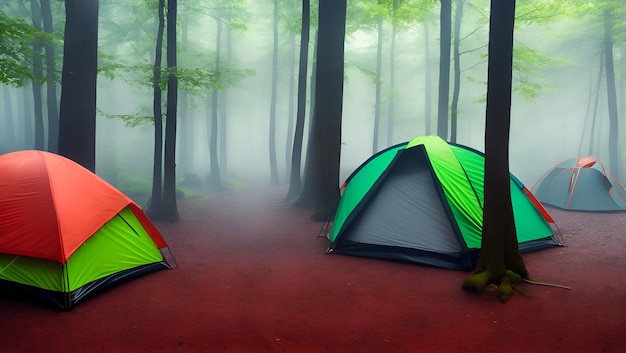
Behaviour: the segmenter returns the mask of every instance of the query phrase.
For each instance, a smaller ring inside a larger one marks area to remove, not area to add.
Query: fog
[[[555,60],[552,64],[545,61],[528,62],[530,73],[516,73],[514,86],[519,87],[522,76],[543,88],[536,91],[537,97],[529,99],[513,94],[510,140],[510,170],[530,188],[552,166],[563,160],[587,154],[598,155],[608,166],[608,118],[606,103],[605,83],[601,84],[593,149],[589,146],[591,137],[590,96],[595,89],[600,62],[601,32],[581,27],[581,21],[565,18],[549,25],[519,25],[515,32],[516,48],[532,48]],[[227,169],[222,171],[227,179],[269,185],[269,131],[272,40],[271,7],[264,3],[251,2],[246,32],[233,32],[232,42],[233,64],[239,69],[249,69],[255,72],[228,89],[227,114]],[[431,124],[432,134],[436,132],[438,76],[439,26],[436,20],[429,25],[430,37],[425,39],[422,24],[416,24],[398,31],[395,56],[395,87],[392,93],[389,89],[389,50],[391,26],[386,24],[383,56],[380,149],[425,134],[424,97],[426,71],[430,70],[432,78]],[[97,150],[97,173],[117,184],[124,178],[151,181],[154,131],[151,124],[131,128],[104,115],[150,114],[152,102],[150,83],[138,86],[132,73],[122,73],[114,79],[99,77],[98,91]],[[341,179],[345,179],[353,169],[372,155],[375,90],[372,80],[357,67],[375,70],[376,48],[376,30],[351,32],[346,39],[342,140]],[[457,142],[483,151],[487,63],[484,57],[487,50],[487,27],[478,25],[479,13],[467,9],[463,22],[460,63],[462,68]],[[289,49],[288,36],[283,29],[280,35],[277,111],[276,149],[281,183],[288,183],[287,141],[292,138],[293,131],[287,131],[289,114]],[[189,171],[177,170],[179,179],[190,171],[204,179],[209,172],[209,146],[210,98],[208,87],[202,95],[191,98],[187,117],[191,132],[185,138],[193,140],[193,165]],[[210,66],[215,49],[215,20],[197,14],[189,18],[189,44],[197,52],[206,51],[206,58],[195,58],[195,65]],[[138,56],[136,43],[124,37],[116,45],[102,44],[100,50],[129,62],[138,61],[149,62],[154,34],[142,33],[140,39],[147,50]],[[387,141],[387,109],[392,94],[395,109],[392,141]],[[101,21],[101,36],[111,36],[110,21]],[[424,43],[428,39],[430,47],[430,66],[425,68]],[[104,3],[102,13],[115,13]],[[622,52],[615,50],[615,62],[619,62]],[[307,96],[307,128],[309,123],[309,100]],[[179,121],[179,143],[182,125]],[[437,8],[432,15],[436,18]]]

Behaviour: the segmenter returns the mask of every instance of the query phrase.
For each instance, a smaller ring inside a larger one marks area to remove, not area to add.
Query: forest
[[[315,103],[315,87],[326,83],[316,81],[318,18],[318,4],[292,0],[148,0],[139,2],[126,0],[0,0],[0,81],[3,93],[0,120],[0,154],[29,148],[55,152],[80,147],[66,145],[72,139],[92,139],[95,173],[144,204],[157,184],[174,182],[179,192],[190,194],[195,189],[231,189],[251,185],[290,184],[295,141],[301,143],[296,170],[305,173],[314,109],[322,109]],[[446,140],[484,150],[489,0],[348,0],[346,9],[343,90],[333,103],[341,108],[339,135],[341,145],[340,182],[373,153],[420,135],[439,135]],[[588,155],[598,156],[612,173],[623,180],[626,176],[623,136],[626,103],[626,7],[623,0],[517,0],[511,114],[510,171],[531,187],[550,167],[566,159]],[[82,101],[63,101],[63,90],[85,90],[79,85],[70,87],[61,80],[70,64],[84,69],[90,59],[95,63],[85,68],[96,76],[95,127],[62,127],[63,110],[80,122]],[[93,52],[82,46],[80,40],[90,33],[98,38]],[[67,50],[68,42],[79,43],[73,52]],[[175,175],[168,175],[168,164],[175,167]],[[97,25],[84,26],[90,19]],[[167,140],[176,142],[168,148]]]

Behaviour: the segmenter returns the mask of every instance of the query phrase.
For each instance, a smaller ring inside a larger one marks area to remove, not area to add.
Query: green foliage
[[[369,68],[363,65],[362,65],[355,63],[350,66],[354,67],[360,72],[369,78],[373,84],[382,83],[381,77],[376,73],[376,71]]]
[[[516,10],[516,16],[515,20],[518,25],[546,24],[560,20],[567,14],[571,5],[569,0],[551,1],[540,1],[522,0],[517,3]]]
[[[154,117],[151,110],[152,109],[145,106],[139,108],[139,112],[132,114],[127,115],[121,114],[109,114],[99,109],[98,110],[98,114],[103,116],[109,119],[113,119],[122,121],[125,126],[129,128],[133,128],[143,126],[149,124],[154,124]],[[165,117],[165,113],[163,113],[162,118],[164,121]]]
[[[555,86],[545,83],[540,83],[542,76],[542,70],[557,65],[562,65],[566,62],[561,59],[549,56],[541,52],[518,43],[514,50],[513,75],[514,82],[513,87],[513,91],[526,99],[533,99],[537,97],[540,90],[556,89]]]
[[[179,88],[199,97],[206,95],[207,90],[213,88],[223,89],[237,85],[245,78],[254,75],[254,70],[250,69],[237,69],[231,64],[227,62],[219,63],[223,67],[220,72],[216,72],[212,69],[205,68],[192,68],[179,66],[173,68],[161,67],[161,78],[159,82],[160,89],[165,91],[167,87],[167,81],[170,74],[175,74],[179,82]],[[154,65],[145,63],[131,65],[117,59],[113,55],[102,53],[99,62],[99,74],[109,79],[122,78],[133,85],[147,88],[152,87]]]
[[[613,36],[612,41],[620,43],[626,43],[626,8],[621,0],[568,0],[569,5],[568,12],[569,16],[580,21],[586,22],[585,28],[597,28],[603,31],[604,23],[604,11],[610,12],[615,23],[613,25]]]
[[[123,63],[119,58],[111,54],[105,52],[99,51],[98,54],[98,75],[106,78],[112,80],[118,77],[123,73],[127,73],[133,71],[133,68],[127,64]]]
[[[43,46],[49,43],[53,43],[58,39],[54,36],[38,30],[21,19],[8,16],[5,12],[0,10],[0,83],[17,87],[23,86],[25,80],[32,80],[33,78],[30,68],[31,59],[35,54],[32,49],[33,41],[37,41]]]

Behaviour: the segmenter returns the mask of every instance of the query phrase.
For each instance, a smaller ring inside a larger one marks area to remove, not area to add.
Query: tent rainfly
[[[9,153],[0,156],[0,287],[14,293],[24,293],[36,297],[63,310],[69,310],[87,296],[97,291],[141,274],[163,269],[177,267],[165,240],[136,203],[99,177],[71,160],[52,153],[28,150]]]
[[[436,136],[418,136],[410,141],[390,147],[374,155],[358,167],[348,178],[342,187],[343,191],[328,237],[331,243],[327,252],[413,263],[451,269],[470,270],[475,267],[480,252],[482,227],[484,172],[484,154],[468,147],[449,143]],[[529,190],[511,173],[511,194],[517,234],[520,250],[526,252],[563,245],[557,238],[558,233],[554,221]]]
[[[540,178],[532,190],[539,200],[546,205],[554,206],[565,210],[606,212],[617,211],[626,211],[626,191],[623,186],[612,174],[607,171],[599,158],[592,156],[584,156],[586,157],[568,159],[556,165]]]

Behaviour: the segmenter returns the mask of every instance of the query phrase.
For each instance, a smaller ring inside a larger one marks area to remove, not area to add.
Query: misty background
[[[554,165],[566,159],[592,154],[598,156],[608,168],[608,119],[606,85],[602,70],[603,27],[600,20],[591,16],[575,16],[556,6],[550,20],[518,21],[515,34],[517,69],[514,73],[514,90],[511,113],[510,170],[529,188]],[[150,116],[152,97],[151,77],[131,66],[153,64],[156,29],[156,5],[153,1],[100,0],[99,45],[103,72],[98,77],[97,100],[97,173],[127,193],[132,182],[142,180],[148,193],[152,176],[154,128],[148,118],[134,126],[127,124],[133,117]],[[235,26],[230,27],[232,52],[227,60],[223,41],[222,59],[241,74],[239,79],[220,90],[228,93],[224,104],[227,108],[225,162],[220,166],[228,188],[244,184],[270,185],[269,125],[272,73],[272,1],[237,1],[243,10]],[[391,26],[389,21],[384,22],[381,82],[382,97],[379,150],[419,135],[436,134],[437,98],[439,70],[439,9],[437,3],[419,13],[419,20],[397,27],[394,56],[390,58]],[[359,6],[368,1],[348,1],[348,20],[345,47],[345,71],[342,140],[341,180],[373,154],[375,86],[372,74],[376,67],[377,29],[363,21]],[[460,37],[461,67],[457,142],[483,151],[487,69],[488,1],[465,1]],[[280,1],[280,9],[276,148],[280,183],[287,184],[293,128],[289,120],[295,121],[296,90],[290,92],[290,85],[297,81],[298,34],[301,2],[297,1]],[[216,42],[216,9],[221,1],[179,1],[179,67],[210,69],[214,65]],[[187,96],[186,104],[179,103],[178,145],[187,140],[192,147],[191,162],[177,167],[178,180],[192,172],[206,182],[209,166],[210,88],[195,87]],[[13,129],[1,128],[0,153],[31,148],[22,130],[32,88],[28,85],[22,88],[3,86],[2,127],[12,118]],[[622,42],[614,51],[620,105],[620,117],[624,116],[626,57]],[[14,16],[27,16],[27,1],[1,0],[0,9]],[[56,32],[63,33],[63,2],[52,2]],[[392,139],[387,139],[388,105],[393,97],[394,107]],[[426,131],[425,92],[431,91],[430,132]],[[626,173],[623,153],[624,143],[620,141],[620,166],[617,177],[623,180]],[[316,13],[312,17],[310,57],[314,51]],[[390,91],[390,66],[392,59],[395,65],[394,90]],[[186,119],[187,133],[182,137],[181,119]],[[432,87],[426,87],[425,74],[431,74]],[[621,118],[618,137],[625,133]],[[12,134],[14,143],[8,144],[7,134]],[[306,127],[311,115],[307,106]],[[426,42],[430,49],[428,59],[425,50]],[[289,63],[295,59],[295,70]]]

